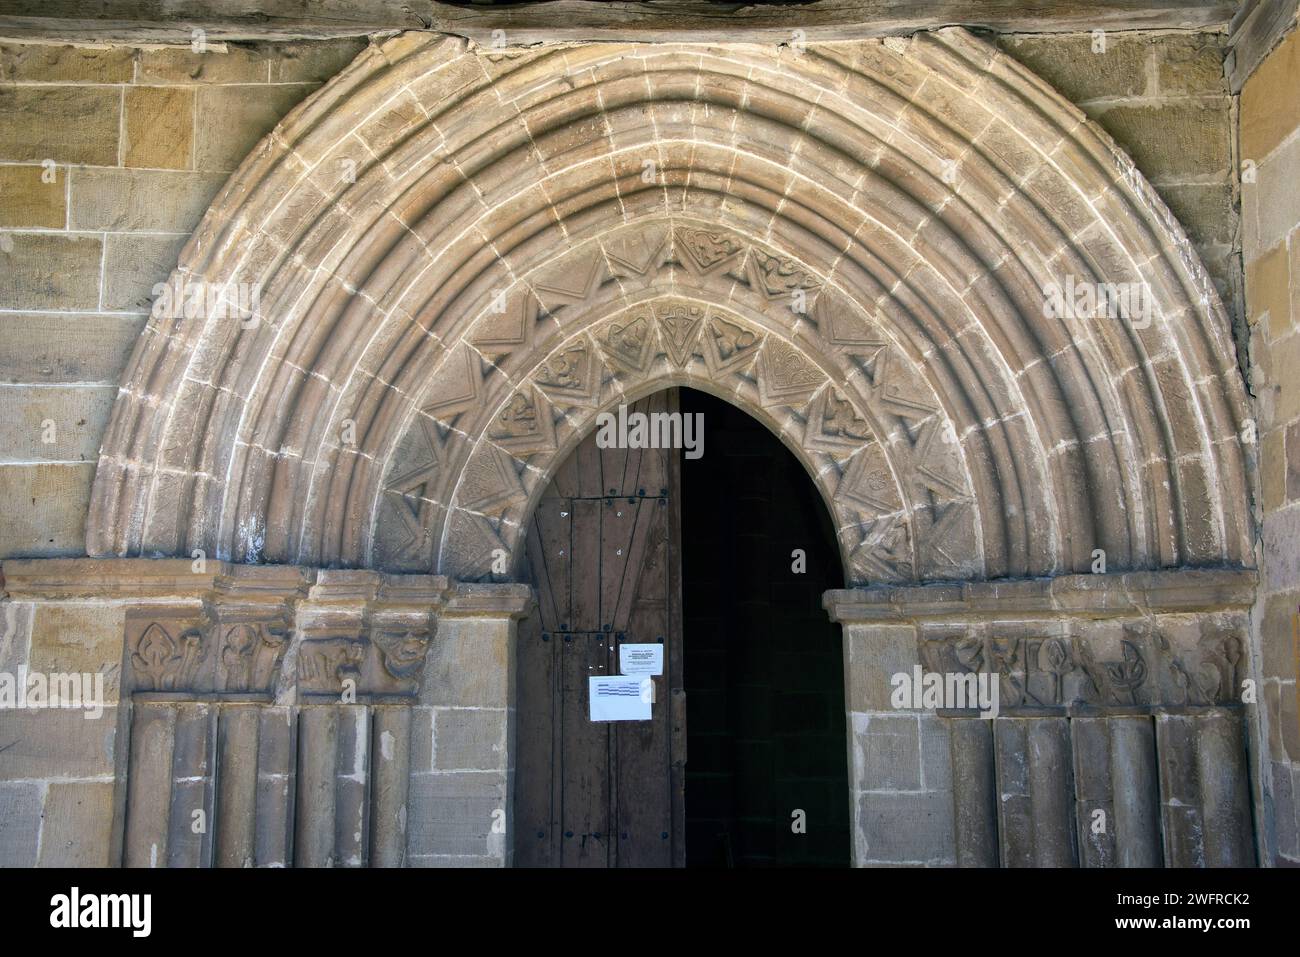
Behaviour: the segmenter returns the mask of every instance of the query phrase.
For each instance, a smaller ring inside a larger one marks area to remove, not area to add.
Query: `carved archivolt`
[[[1127,158],[1081,114],[1015,62],[960,29],[906,39],[791,47],[597,44],[490,53],[456,39],[410,34],[371,49],[281,124],[240,169],[187,246],[177,273],[185,280],[257,288],[257,322],[152,318],[114,411],[99,463],[87,536],[91,555],[187,554],[196,547],[219,559],[389,568],[485,578],[496,548],[516,556],[533,501],[600,412],[672,384],[689,384],[727,398],[768,424],[805,464],[835,515],[848,577],[854,583],[1037,575],[1086,570],[1100,547],[1110,569],[1249,562],[1242,392],[1224,310],[1177,224]],[[1150,322],[1060,317],[1044,309],[1045,289],[1074,282],[1144,283],[1154,307]]]

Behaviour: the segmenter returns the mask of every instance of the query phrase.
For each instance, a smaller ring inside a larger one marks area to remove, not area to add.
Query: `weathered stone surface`
[[[1159,94],[1163,96],[1182,94],[1199,95],[1229,93],[1224,70],[1225,45],[1223,36],[1199,34],[1162,38],[1158,45],[1158,64],[1157,81]]]
[[[0,465],[0,500],[19,504],[0,515],[0,557],[29,556],[78,555],[84,553],[86,508],[95,471],[94,463],[77,464]]]
[[[413,861],[432,855],[450,855],[476,858],[491,857],[503,864],[507,835],[492,833],[494,813],[505,809],[507,798],[504,775],[496,772],[459,772],[418,774],[411,777],[408,828],[408,849]]]
[[[139,69],[138,82],[152,84],[214,84],[265,83],[268,79],[268,58],[264,50],[252,45],[224,44],[213,44],[200,53],[192,48],[169,48],[142,50],[139,55]]]
[[[432,646],[426,668],[420,702],[433,705],[504,708],[509,704],[509,635],[501,624],[492,620],[464,619],[455,621],[441,620],[437,637]]]
[[[999,39],[999,45],[1012,56],[1049,82],[1072,102],[1130,97],[1145,94],[1149,82],[1148,65],[1156,56],[1156,47],[1149,38],[1109,34],[1099,43],[1089,34],[1069,37],[1033,36],[1007,36]]]
[[[433,715],[433,771],[491,770],[504,772],[508,758],[506,746],[507,715],[505,710],[491,710],[480,708],[456,709],[435,709]]]
[[[1184,105],[1116,106],[1100,111],[1097,117],[1134,158],[1139,166],[1155,183],[1208,173],[1226,174],[1231,166],[1231,138],[1221,118],[1230,106],[1226,96],[1221,103],[1195,103]]]
[[[42,786],[36,783],[5,783],[0,783],[0,859],[6,867],[34,867],[37,863],[37,852],[41,829],[43,801]]]
[[[128,167],[166,169],[190,169],[193,161],[193,139],[195,124],[193,90],[185,88],[147,87],[131,87],[126,92],[122,150],[124,165]]]
[[[41,841],[39,867],[110,867],[118,863],[111,859],[112,837],[114,817],[114,784],[110,781],[96,782],[54,782],[50,784],[45,802]]]
[[[102,259],[102,240],[98,236],[45,233],[0,234],[0,309],[62,309],[73,311],[97,308],[99,303],[99,284]]]
[[[1279,244],[1261,255],[1248,265],[1246,273],[1247,286],[1248,320],[1251,324],[1265,323],[1271,337],[1280,338],[1292,328],[1290,309],[1291,298],[1288,253],[1285,244]]]
[[[955,849],[949,824],[952,811],[952,795],[936,791],[907,794],[868,793],[858,796],[857,821],[859,848],[855,861],[859,864],[910,864],[949,865],[955,862]]]
[[[73,461],[94,462],[97,457],[101,438],[118,390],[111,386],[43,386],[7,386],[0,389],[0,461],[8,460],[22,462],[51,461]]]
[[[1300,125],[1300,104],[1294,94],[1296,77],[1300,75],[1300,39],[1293,31],[1262,64],[1241,91],[1241,149],[1243,158],[1260,162],[1273,151],[1278,144]]]
[[[269,78],[270,83],[293,83],[300,82],[323,83],[336,75],[367,47],[366,40],[357,38],[349,38],[332,41],[289,43],[277,45],[268,55],[270,67]]]
[[[66,223],[67,168],[55,168],[51,171],[39,165],[27,166],[0,166],[0,227],[62,229]]]
[[[919,661],[915,631],[909,626],[860,627],[846,623],[844,627],[844,640],[845,669],[852,695],[845,705],[851,711],[872,712],[890,710],[893,685],[889,682],[893,674],[908,673]]]
[[[207,171],[227,171],[235,169],[239,163],[291,108],[308,95],[315,87],[311,85],[291,84],[258,86],[205,87],[197,90],[197,111],[200,118],[195,146],[195,167]]]
[[[165,282],[176,267],[179,255],[188,237],[184,235],[150,235],[110,234],[105,251],[103,300],[103,309],[137,312],[148,312],[156,300],[153,287]]]
[[[372,763],[370,865],[380,867],[400,867],[406,864],[409,784],[412,767],[410,748],[412,709],[407,706],[377,707],[374,711],[374,740],[372,746]]]
[[[171,812],[175,739],[176,709],[166,704],[138,703],[132,706],[127,804],[131,811],[126,820],[123,864],[127,867],[153,868],[165,865],[168,859],[169,820]]]
[[[227,705],[221,709],[218,719],[218,748],[219,774],[217,778],[217,818],[215,822],[215,867],[249,867],[256,863],[256,831],[259,779],[258,750],[261,710],[257,705]]]
[[[127,46],[110,47],[0,43],[0,78],[7,82],[74,83],[131,83],[136,52]]]
[[[71,229],[124,231],[149,231],[183,233],[192,230],[224,181],[220,174],[114,169],[87,169],[74,172],[71,185]]]
[[[108,705],[117,703],[122,659],[122,641],[125,610],[119,605],[91,604],[40,604],[35,610],[31,637],[29,665],[31,670],[52,673],[103,674],[104,693]]]
[[[0,670],[15,675],[18,668],[28,662],[31,633],[35,609],[33,604],[10,600],[0,606]]]
[[[121,91],[112,87],[52,87],[0,86],[0,160],[41,163],[49,159],[62,166],[67,164],[116,165],[118,160]]]
[[[114,772],[114,758],[116,709],[107,707],[97,719],[78,709],[47,709],[0,709],[0,747],[4,748],[4,761],[0,763],[0,781],[27,780],[57,777],[82,778],[111,778]]]
[[[915,715],[871,715],[854,713],[852,717],[855,755],[852,764],[857,777],[854,786],[861,791],[917,791],[922,789],[920,750],[920,735],[918,719]]]
[[[1161,196],[1181,223],[1187,228],[1190,239],[1202,249],[1211,244],[1220,243],[1231,249],[1236,241],[1235,230],[1237,225],[1236,200],[1232,183],[1208,184],[1164,184],[1160,189]]]
[[[953,796],[953,815],[957,866],[994,867],[999,864],[996,769],[993,741],[993,722],[978,718],[953,719],[950,724]]]
[[[1292,590],[1300,586],[1300,556],[1293,547],[1300,533],[1300,509],[1283,509],[1263,517],[1262,547],[1266,572],[1264,585],[1269,591]]]
[[[79,382],[108,384],[117,382],[144,325],[144,316],[106,316],[90,314],[55,315],[32,313],[18,313],[0,317],[0,332],[5,338],[6,348],[0,355],[0,382]]]

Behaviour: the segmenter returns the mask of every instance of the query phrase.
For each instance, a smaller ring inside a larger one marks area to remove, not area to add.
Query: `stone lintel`
[[[894,622],[920,623],[950,619],[1045,618],[1076,616],[1103,618],[1163,613],[1247,609],[1253,604],[1258,575],[1254,569],[1244,568],[1180,569],[961,583],[940,583],[916,586],[880,586],[826,591],[822,604],[834,620],[841,623]]]
[[[535,600],[531,586],[523,583],[457,583],[440,616],[444,618],[498,618],[519,619],[527,615]]]

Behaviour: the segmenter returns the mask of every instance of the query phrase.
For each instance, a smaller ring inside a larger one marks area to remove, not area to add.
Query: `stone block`
[[[0,351],[0,382],[31,383],[59,382],[118,383],[146,320],[145,316],[107,316],[91,314],[68,314],[60,315],[22,313],[0,316],[0,333],[7,347]]]
[[[1284,757],[1293,763],[1300,764],[1300,719],[1297,707],[1297,683],[1293,680],[1277,684],[1278,700],[1277,722],[1283,750],[1279,757]]]
[[[505,771],[507,763],[506,743],[507,715],[505,710],[470,708],[436,708],[433,713],[432,757],[434,771],[482,770]]]
[[[846,706],[850,711],[867,712],[892,710],[891,696],[894,689],[890,678],[897,673],[911,674],[913,668],[920,660],[915,632],[911,626],[866,626],[847,624],[843,628],[843,642],[845,658],[845,672],[848,677]]]
[[[500,708],[508,707],[510,680],[509,667],[510,657],[508,644],[512,630],[506,621],[499,619],[444,619],[440,621],[429,655],[421,688],[421,703],[439,706],[478,706]]]
[[[1010,36],[999,38],[999,44],[1009,55],[1032,70],[1072,102],[1079,103],[1091,100],[1142,96],[1147,91],[1148,81],[1147,65],[1154,54],[1151,42],[1145,38],[1110,34],[1105,37],[1104,50],[1095,51],[1092,36]]]
[[[1256,183],[1243,188],[1243,209],[1249,214],[1253,207],[1246,197],[1252,197],[1255,225],[1253,232],[1248,230],[1243,242],[1248,262],[1255,257],[1255,250],[1270,248],[1284,241],[1300,221],[1300,190],[1294,187],[1300,180],[1300,135],[1287,141],[1257,167]]]
[[[80,603],[42,603],[35,607],[31,638],[30,669],[50,673],[103,674],[106,702],[116,704],[119,689],[125,616],[125,608],[120,605]]]
[[[1263,602],[1263,614],[1258,626],[1261,655],[1261,678],[1266,679],[1288,680],[1297,677],[1293,633],[1293,615],[1300,610],[1300,589],[1265,595]]]
[[[1157,58],[1157,92],[1159,96],[1225,94],[1229,91],[1224,71],[1225,41],[1223,36],[1214,34],[1162,35],[1154,46]]]
[[[41,165],[0,166],[0,227],[62,229],[66,223],[67,169],[55,166],[51,176]]]
[[[99,718],[90,718],[80,709],[0,709],[0,745],[4,758],[0,763],[0,780],[109,777],[114,773],[114,748],[116,733],[116,708],[106,708]]]
[[[1272,338],[1280,338],[1290,328],[1290,285],[1288,253],[1285,243],[1281,243],[1259,256],[1246,267],[1246,281],[1247,319],[1250,324],[1265,323]]]
[[[435,709],[427,707],[412,708],[410,745],[411,749],[411,770],[416,773],[427,772],[433,770],[433,731],[435,716]]]
[[[1285,429],[1285,453],[1283,466],[1285,478],[1285,501],[1292,503],[1300,501],[1300,422],[1293,422]],[[1264,462],[1261,468],[1268,468],[1268,463]]]
[[[85,553],[85,520],[95,468],[95,462],[76,464],[0,465],[0,558],[80,555]]]
[[[505,849],[505,833],[492,833],[494,814],[507,808],[506,775],[496,772],[452,772],[413,775],[410,789],[408,827],[408,850],[411,856],[440,854],[503,857]]]
[[[131,82],[134,68],[135,49],[127,46],[99,47],[11,43],[0,43],[0,80],[5,82],[110,84]]]
[[[1192,242],[1199,247],[1217,244],[1235,247],[1238,218],[1232,184],[1226,183],[1163,185],[1158,192],[1187,232]]]
[[[192,231],[224,182],[225,177],[209,173],[116,169],[74,171],[71,183],[71,229],[187,233]]]
[[[202,170],[233,171],[264,136],[299,102],[316,87],[310,84],[282,84],[284,85],[214,87],[199,89],[197,99],[197,130],[195,148],[195,167]]]
[[[955,864],[951,793],[935,791],[905,794],[869,793],[858,796],[859,858],[855,863],[922,863],[938,865]]]
[[[498,857],[490,857],[467,855],[421,855],[408,858],[407,866],[426,868],[500,868],[504,866],[504,861]]]
[[[1300,859],[1300,829],[1297,825],[1300,808],[1294,788],[1293,773],[1288,763],[1274,761],[1271,765],[1273,788],[1273,818],[1274,846],[1277,853],[1293,860]]]
[[[192,47],[173,47],[140,51],[137,82],[141,84],[227,84],[266,83],[268,76],[268,56],[266,50],[256,45],[224,44],[210,44],[204,51],[196,52]]]
[[[1266,359],[1269,375],[1262,387],[1273,392],[1271,407],[1266,398],[1259,403],[1261,426],[1265,429],[1300,419],[1300,387],[1294,387],[1291,370],[1300,368],[1300,334],[1273,343],[1268,347]]]
[[[42,87],[15,86],[0,88],[0,161],[39,162],[50,159],[61,165],[80,164],[95,166],[114,166],[118,161],[121,91],[112,87]]]
[[[336,40],[295,42],[278,44],[269,58],[271,83],[287,83],[300,82],[323,83],[342,71],[368,44],[365,38],[341,38]]]
[[[0,387],[0,461],[30,462],[39,461],[95,461],[117,391],[115,386],[77,386],[12,385]]]
[[[1287,461],[1285,445],[1286,428],[1275,428],[1261,436],[1259,462],[1262,503],[1264,511],[1271,512],[1285,504],[1287,496]]]
[[[122,147],[124,165],[128,167],[167,169],[190,169],[193,161],[194,91],[190,87],[129,87],[125,93],[124,136]]]
[[[32,603],[7,601],[0,605],[0,672],[15,673],[18,667],[27,664],[28,659],[35,607]]]
[[[1264,588],[1268,591],[1293,590],[1300,587],[1300,550],[1296,550],[1295,543],[1300,540],[1300,508],[1287,508],[1264,515],[1262,534],[1264,574]]]
[[[166,281],[177,265],[181,251],[188,239],[188,235],[152,235],[110,234],[107,238],[104,272],[103,309],[118,311],[150,311],[154,299],[153,286]]]
[[[1231,140],[1230,99],[1225,97],[1220,101],[1163,102],[1158,104],[1119,104],[1097,111],[1096,118],[1130,155],[1145,176],[1158,184],[1162,181],[1175,181],[1212,174],[1228,175],[1231,171]]]
[[[28,868],[36,866],[38,843],[40,838],[44,787],[39,783],[0,783],[0,868]]]
[[[102,242],[99,236],[76,236],[48,233],[0,234],[0,309],[77,310],[98,308],[102,247]]]
[[[854,737],[854,787],[860,791],[913,791],[921,789],[920,735],[917,715],[890,715],[853,713],[851,717]]]
[[[41,837],[39,867],[110,867],[114,862],[110,860],[114,820],[114,784],[107,782],[54,782],[50,784],[45,803],[44,819]]]
[[[1243,88],[1240,101],[1241,157],[1259,162],[1300,125],[1300,99],[1294,94],[1300,82],[1300,34],[1293,32],[1260,64]]]

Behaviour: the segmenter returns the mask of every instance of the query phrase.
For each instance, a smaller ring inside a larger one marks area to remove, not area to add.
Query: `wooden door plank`
[[[621,723],[617,729],[618,867],[666,867],[672,865],[672,802],[669,703],[667,675],[652,678],[655,696],[651,721]],[[649,599],[630,602],[631,609],[625,632],[621,632],[625,642],[648,643],[665,640],[668,632],[667,607],[662,600]],[[662,565],[653,562],[636,565],[637,579],[626,590],[629,594],[638,592],[641,585],[664,576]],[[667,512],[652,499],[641,506],[646,514],[659,517],[655,529],[662,525]],[[656,536],[662,547],[663,536]]]
[[[665,503],[664,550],[662,563],[666,592],[667,626],[665,658],[665,672],[668,688],[668,700],[664,702],[670,733],[670,769],[672,866],[685,867],[685,778],[687,755],[686,701],[684,677],[684,642],[682,588],[681,580],[683,536],[682,520],[681,450],[674,450],[663,457],[664,478],[663,485],[668,491]],[[680,394],[676,388],[666,393],[666,407],[669,412],[680,412]]]
[[[522,867],[550,867],[557,863],[557,815],[553,774],[555,765],[554,735],[556,692],[553,641],[544,641],[546,620],[539,607],[539,613],[532,614],[519,623],[517,642],[517,674],[526,678],[516,682],[517,726],[516,730],[514,852],[515,865]],[[530,555],[540,551],[535,525],[530,534]],[[531,560],[534,567],[542,563],[538,558]],[[548,590],[539,586],[539,594]]]
[[[607,673],[608,650],[606,636],[590,632],[563,634],[561,639],[563,722],[562,760],[563,769],[562,862],[565,867],[606,867],[609,863],[609,811],[610,795],[608,722],[591,722],[588,709],[588,678]]]

